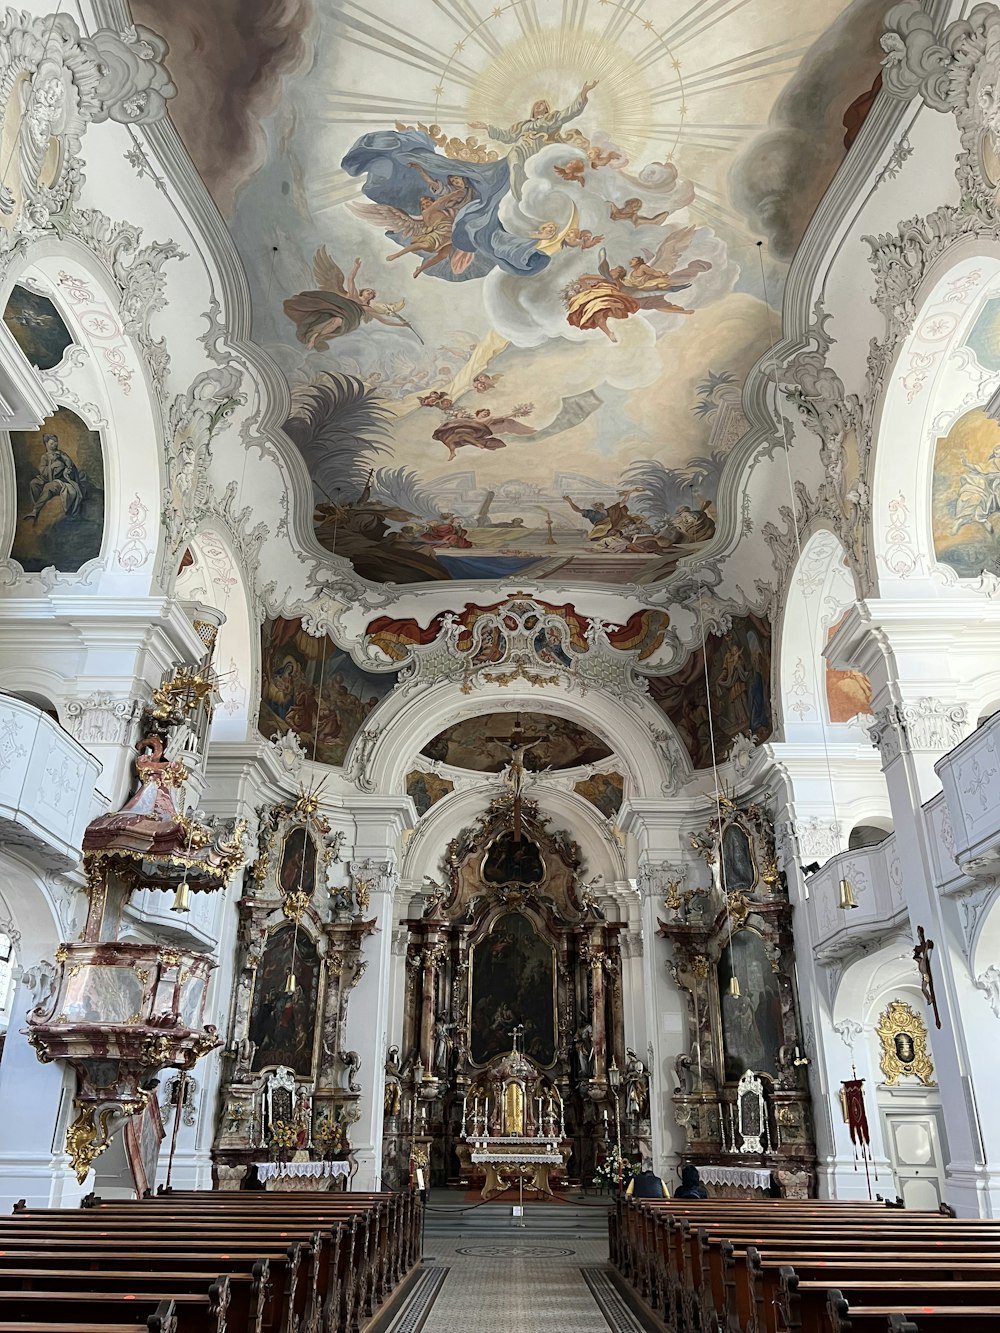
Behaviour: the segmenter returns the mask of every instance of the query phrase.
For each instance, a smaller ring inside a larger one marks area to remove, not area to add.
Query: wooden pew
[[[145,1320],[137,1319],[132,1322],[120,1323],[68,1321],[62,1318],[56,1322],[47,1320],[5,1321],[0,1322],[0,1333],[136,1333],[137,1329],[145,1328],[151,1333],[178,1333],[176,1310],[172,1302],[161,1302]]]
[[[153,1280],[160,1269],[202,1270],[206,1281],[223,1270],[229,1278],[231,1293],[236,1275],[242,1273],[267,1279],[256,1288],[263,1309],[259,1328],[277,1333],[294,1333],[296,1322],[305,1314],[303,1297],[304,1285],[299,1280],[302,1264],[302,1246],[297,1242],[284,1247],[275,1246],[263,1254],[260,1246],[243,1247],[236,1243],[198,1241],[194,1247],[176,1251],[167,1246],[144,1249],[129,1248],[126,1257],[119,1242],[107,1242],[95,1248],[86,1248],[90,1243],[85,1239],[81,1244],[65,1244],[54,1250],[33,1245],[13,1247],[0,1243],[0,1275],[9,1268],[51,1271],[56,1274],[72,1269],[89,1273],[93,1281],[98,1282],[103,1270],[121,1271],[123,1258],[127,1257],[132,1283]],[[231,1329],[239,1328],[231,1320]]]
[[[642,1201],[616,1208],[617,1259],[640,1294],[647,1296],[655,1312],[679,1329],[720,1327],[733,1329],[784,1330],[786,1323],[778,1324],[774,1303],[778,1296],[769,1256],[777,1246],[785,1260],[826,1265],[821,1271],[807,1275],[824,1294],[840,1282],[841,1263],[856,1281],[877,1283],[879,1271],[889,1281],[902,1253],[926,1255],[923,1267],[934,1264],[933,1276],[947,1282],[958,1261],[989,1297],[989,1285],[1000,1263],[1000,1228],[990,1220],[945,1219],[936,1214],[907,1214],[866,1204],[776,1201]],[[798,1323],[797,1327],[819,1327],[815,1320]],[[935,1329],[944,1316],[935,1315]]]
[[[79,1289],[0,1292],[0,1324],[30,1322],[43,1315],[48,1319],[61,1310],[64,1323],[83,1318],[92,1323],[111,1326],[132,1321],[134,1327],[141,1327],[145,1312],[156,1312],[164,1298],[154,1275],[148,1285],[156,1290],[119,1293]],[[202,1294],[186,1292],[176,1294],[168,1301],[175,1311],[178,1333],[226,1333],[229,1286],[227,1277],[220,1277]]]
[[[1000,1305],[922,1305],[916,1311],[908,1301],[904,1307],[881,1303],[851,1305],[839,1289],[828,1291],[826,1326],[830,1333],[886,1333],[887,1329],[899,1330],[908,1324],[913,1333],[994,1333],[1000,1320]],[[911,1309],[915,1317],[910,1319]]]
[[[0,1267],[0,1292],[57,1292],[65,1290],[99,1290],[103,1292],[133,1294],[155,1276],[156,1289],[175,1298],[177,1294],[196,1292],[204,1286],[205,1274],[191,1269],[178,1271],[156,1268],[152,1273],[138,1272],[133,1268],[105,1268],[97,1270],[83,1266],[72,1266],[67,1255],[52,1256],[59,1266]],[[258,1260],[250,1272],[238,1272],[222,1275],[229,1284],[229,1301],[225,1318],[230,1333],[263,1333],[265,1312],[269,1289],[269,1264],[267,1260]]]
[[[142,1201],[108,1201],[85,1211],[18,1208],[9,1222],[0,1222],[0,1316],[6,1296],[29,1291],[25,1304],[38,1302],[45,1273],[54,1274],[56,1292],[75,1291],[120,1302],[122,1286],[177,1295],[182,1314],[208,1302],[197,1284],[207,1265],[229,1278],[229,1329],[241,1333],[353,1333],[397,1285],[419,1255],[420,1215],[414,1194],[334,1195],[318,1191],[310,1194],[185,1192]],[[157,1285],[157,1272],[172,1273],[168,1292]],[[194,1330],[210,1326],[184,1320]],[[113,1274],[102,1287],[102,1273]],[[4,1271],[21,1275],[4,1280]]]

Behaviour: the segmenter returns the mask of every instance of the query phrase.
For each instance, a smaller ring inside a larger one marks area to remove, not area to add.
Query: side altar
[[[687,999],[691,1045],[676,1065],[679,1086],[673,1096],[674,1117],[686,1136],[684,1159],[697,1165],[715,1197],[761,1197],[773,1191],[789,1198],[809,1198],[815,1182],[815,1146],[807,1071],[811,1060],[804,1047],[795,983],[793,913],[785,878],[778,865],[772,819],[763,803],[738,803],[721,795],[716,819],[691,841],[708,866],[709,885],[685,888],[682,880],[670,881],[657,934],[669,944],[668,969]]]

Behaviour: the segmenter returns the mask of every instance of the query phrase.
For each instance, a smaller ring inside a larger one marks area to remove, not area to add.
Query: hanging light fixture
[[[188,913],[190,910],[190,887],[188,882],[185,878],[176,888],[173,904],[171,906],[170,911],[177,913]]]
[[[734,997],[739,997],[741,992],[737,975],[735,973],[730,977],[729,988],[729,994]]]

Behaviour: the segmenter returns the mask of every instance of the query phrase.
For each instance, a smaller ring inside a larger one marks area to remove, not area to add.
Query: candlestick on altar
[[[722,1149],[725,1150],[726,1145],[725,1126],[723,1112],[723,1104],[721,1099],[717,1104],[719,1119],[719,1130]]]
[[[467,1130],[467,1094],[463,1095],[462,1114],[462,1136],[465,1137]]]
[[[559,1096],[560,1122],[560,1138],[565,1137],[564,1104],[562,1098],[557,1089],[557,1096]]]

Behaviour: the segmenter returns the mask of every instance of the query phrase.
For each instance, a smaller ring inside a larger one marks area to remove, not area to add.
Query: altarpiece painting
[[[278,929],[270,936],[258,969],[250,1025],[250,1038],[256,1046],[252,1067],[255,1071],[280,1066],[291,1068],[296,1075],[307,1078],[312,1075],[315,1022],[320,982],[320,960],[314,943],[306,932],[297,933],[294,925],[289,924]],[[289,989],[289,977],[295,984]]]
[[[472,949],[470,1030],[472,1062],[482,1065],[510,1048],[510,1029],[516,1024],[523,1026],[523,1052],[541,1066],[550,1066],[554,1060],[557,1031],[555,1007],[555,958],[552,946],[543,941],[523,912],[509,912],[495,919],[488,934]]]

